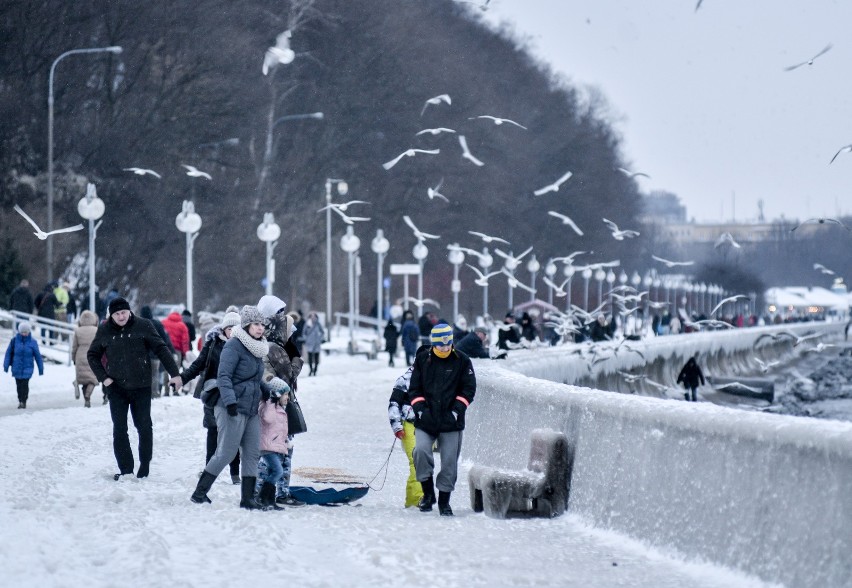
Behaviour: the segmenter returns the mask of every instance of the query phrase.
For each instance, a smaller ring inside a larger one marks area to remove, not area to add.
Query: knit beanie
[[[253,323],[264,323],[264,316],[257,307],[246,305],[241,308],[239,315],[240,317],[240,326],[244,328]]]
[[[108,307],[108,314],[111,315],[118,311],[125,310],[131,310],[128,302],[125,298],[121,297],[117,297],[111,301]]]
[[[265,295],[260,298],[256,308],[262,313],[264,317],[269,318],[283,311],[287,306],[285,302],[276,296],[272,295]]]
[[[239,313],[233,312],[229,312],[224,315],[219,325],[223,330],[229,327],[239,326],[241,323],[241,318]]]
[[[24,321],[20,323],[19,322],[17,329],[18,333],[21,334],[27,334],[31,333],[31,326],[29,322]]]
[[[271,399],[276,400],[282,396],[289,394],[291,388],[285,381],[277,377],[273,377],[266,383],[270,388],[270,395]]]
[[[431,343],[433,346],[438,345],[448,345],[453,343],[453,331],[450,325],[443,323],[439,323],[432,328],[431,333]]]

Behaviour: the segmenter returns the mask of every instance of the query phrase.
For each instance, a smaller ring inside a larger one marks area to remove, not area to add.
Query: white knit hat
[[[239,326],[241,323],[240,315],[235,312],[229,312],[224,315],[219,325],[223,330],[229,327]]]
[[[270,318],[283,311],[287,306],[285,302],[276,296],[272,295],[265,295],[260,298],[256,308],[267,318]]]
[[[31,328],[30,323],[26,321],[21,321],[23,322],[19,323],[17,329],[18,333],[23,334],[27,334],[31,333]]]

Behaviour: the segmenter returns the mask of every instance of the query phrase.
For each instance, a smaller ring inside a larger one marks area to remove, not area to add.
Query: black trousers
[[[139,463],[148,463],[152,460],[153,440],[153,429],[151,417],[151,390],[150,386],[134,389],[123,389],[114,383],[108,388],[110,412],[113,424],[113,444],[114,454],[121,474],[128,474],[133,472],[134,466],[134,456],[129,442],[127,418],[129,408],[134,425],[137,430],[139,441]]]
[[[29,379],[19,379],[15,378],[18,401],[25,404],[28,398],[29,388]]]
[[[315,374],[319,363],[320,353],[318,352],[308,352],[308,361],[310,373]]]
[[[205,464],[210,461],[210,460],[215,453],[217,448],[218,434],[218,427],[210,427],[207,429],[206,454]],[[239,476],[240,472],[240,453],[238,450],[236,455],[229,465],[229,471],[231,476]]]

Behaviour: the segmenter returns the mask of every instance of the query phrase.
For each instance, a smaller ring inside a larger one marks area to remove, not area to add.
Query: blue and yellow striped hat
[[[432,328],[431,333],[431,343],[433,346],[438,345],[451,345],[453,342],[453,331],[450,325],[443,323],[439,323]]]

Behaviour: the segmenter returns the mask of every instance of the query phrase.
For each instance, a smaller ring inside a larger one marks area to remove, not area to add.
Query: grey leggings
[[[462,431],[444,432],[434,436],[420,429],[415,429],[415,437],[416,443],[413,453],[413,459],[415,466],[417,480],[421,482],[430,478],[434,470],[434,459],[432,451],[432,446],[435,440],[438,439],[438,447],[441,459],[441,469],[435,481],[435,485],[439,491],[452,492],[456,483],[458,460],[460,453],[462,441]]]
[[[233,417],[229,415],[223,406],[215,406],[214,413],[218,430],[218,436],[216,452],[205,466],[205,471],[217,476],[234,458],[239,450],[241,454],[241,477],[257,477],[257,468],[259,456],[260,426],[258,415],[250,416],[239,413]]]

